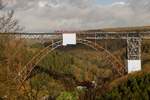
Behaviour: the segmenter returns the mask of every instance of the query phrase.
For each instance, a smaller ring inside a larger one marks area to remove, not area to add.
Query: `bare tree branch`
[[[18,20],[17,21],[14,17],[14,12],[15,11],[11,10],[7,12],[5,12],[5,13],[0,15],[0,32],[12,32],[21,31],[24,29],[19,25]],[[3,4],[2,0],[0,0],[0,10],[4,9],[4,7],[7,6]]]
[[[4,8],[5,7],[3,3],[2,4],[2,0],[0,0],[0,10]]]

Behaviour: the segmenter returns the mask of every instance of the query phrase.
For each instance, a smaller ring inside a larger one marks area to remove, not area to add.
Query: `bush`
[[[56,100],[77,100],[78,98],[77,94],[76,93],[66,92],[62,92],[57,98]]]
[[[127,99],[132,100],[149,100],[150,98],[150,73],[147,73],[142,76],[130,77],[125,83],[121,84],[114,88],[109,92],[103,95],[104,96],[99,96],[99,99],[97,100],[103,100],[107,99],[116,100],[129,100]]]

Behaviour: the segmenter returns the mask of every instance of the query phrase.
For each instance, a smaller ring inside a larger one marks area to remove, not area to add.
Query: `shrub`
[[[66,92],[62,92],[57,98],[56,100],[77,100],[78,98],[77,94],[76,93]]]

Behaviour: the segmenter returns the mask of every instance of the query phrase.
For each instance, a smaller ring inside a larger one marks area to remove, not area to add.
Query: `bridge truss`
[[[113,39],[111,40],[118,39],[127,40],[127,59],[130,60],[141,60],[141,41],[144,39],[150,39],[150,32],[89,32],[83,31],[85,32],[76,32],[77,42],[78,43],[84,44],[98,51],[104,51],[104,56],[102,57],[106,57],[107,60],[114,65],[114,68],[118,74],[119,75],[124,75],[129,69],[125,66],[113,55],[102,47],[96,43],[92,42],[92,40]],[[0,36],[7,36],[20,39],[31,39],[39,41],[44,43],[51,40],[52,42],[52,44],[47,46],[32,58],[18,74],[19,75],[15,78],[20,82],[20,84],[24,82],[28,77],[36,65],[50,52],[62,45],[62,34],[64,33],[0,33]],[[109,56],[106,56],[107,55]]]

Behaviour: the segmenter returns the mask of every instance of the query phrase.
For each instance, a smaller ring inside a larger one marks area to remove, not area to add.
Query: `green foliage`
[[[150,40],[144,40],[143,43],[142,47],[140,48],[142,48],[142,52],[145,53],[149,53],[150,51]]]
[[[112,78],[110,77],[114,75],[113,74],[110,63],[109,63],[96,54],[98,53],[88,48],[87,50],[85,47],[80,48],[76,47],[76,49],[67,49],[67,51],[58,49],[58,50],[52,52],[45,57],[45,58],[37,65],[41,67],[49,73],[53,72],[51,73],[53,74],[47,74],[40,71],[34,75],[33,76],[33,77],[26,81],[25,86],[28,90],[23,94],[19,94],[17,90],[15,90],[15,86],[12,82],[12,77],[10,76],[14,76],[17,74],[15,70],[17,69],[17,71],[21,70],[24,65],[38,52],[44,48],[42,44],[38,43],[32,44],[27,45],[26,42],[22,41],[10,41],[7,37],[4,39],[0,39],[0,93],[0,97],[3,97],[8,93],[12,94],[8,97],[12,97],[18,95],[18,100],[26,100],[41,99],[42,97],[51,96],[55,98],[57,98],[57,100],[77,100],[78,95],[72,91],[76,90],[75,89],[76,87],[74,80],[76,80],[80,82],[87,81],[91,81],[95,80],[100,83],[104,83],[100,81],[103,79]],[[111,91],[102,96],[97,97],[98,99],[103,100],[116,100],[137,99],[147,100],[149,99],[150,91],[150,75],[146,74],[148,75],[146,75],[142,77],[133,77],[129,78],[129,80],[121,85],[115,88]],[[85,93],[78,93],[79,95],[83,94],[86,98],[85,91],[81,91]],[[116,47],[112,48],[109,48],[115,50],[118,48]],[[67,91],[70,90],[70,92],[61,92],[63,91]],[[7,72],[10,67],[10,73]],[[70,88],[71,86],[71,89],[67,89]],[[99,83],[98,86],[100,86]],[[121,45],[121,41],[120,44]]]
[[[30,84],[30,88],[27,92],[27,94],[30,98],[34,99],[41,98],[45,96],[52,96],[56,97],[57,96],[63,91],[64,91],[64,89],[62,85],[57,81],[56,81],[47,75],[48,74],[42,73],[40,73],[30,79],[30,83],[28,84]]]
[[[44,48],[44,45],[42,43],[35,43],[33,44],[29,47],[34,48],[39,48],[37,49],[42,48],[40,49]]]
[[[68,74],[72,73],[73,69],[72,66],[74,63],[74,58],[71,56],[65,53],[55,52],[55,51],[49,54],[41,61],[39,65],[42,66],[44,66],[44,68],[57,71],[58,72],[59,72],[63,73]]]
[[[130,77],[129,78],[125,83],[121,84],[113,89],[109,92],[104,95],[99,97],[100,99],[101,100],[109,99],[114,100],[149,100],[150,98],[150,74],[148,73],[146,73],[146,74],[142,76]]]
[[[62,92],[57,98],[56,100],[78,100],[78,97],[76,93],[66,92]]]

